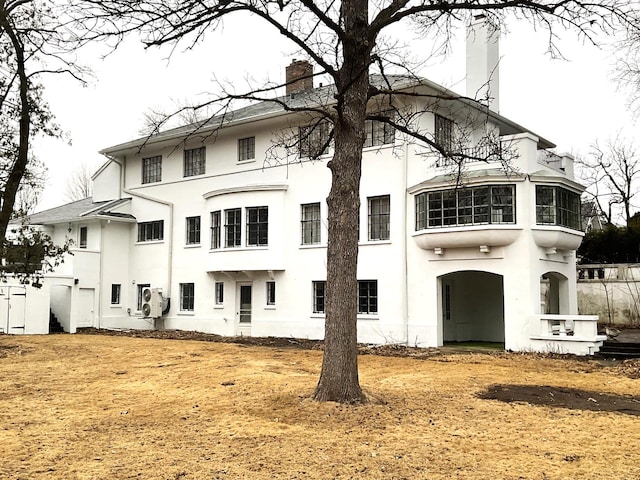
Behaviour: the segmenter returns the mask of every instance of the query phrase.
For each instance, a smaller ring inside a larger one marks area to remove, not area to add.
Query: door
[[[77,326],[78,328],[87,327],[94,327],[94,306],[95,290],[87,288],[79,288],[78,311],[78,317]]]
[[[0,290],[0,332],[9,333],[24,333],[25,325],[26,297],[26,290],[24,286],[3,286]]]
[[[239,283],[237,289],[237,325],[236,334],[241,336],[245,335],[249,336],[251,333],[252,309],[252,284],[248,283]]]

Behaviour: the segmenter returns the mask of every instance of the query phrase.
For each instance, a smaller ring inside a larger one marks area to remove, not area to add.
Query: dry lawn
[[[321,351],[192,341],[76,334],[40,336],[0,336],[0,479],[352,479],[640,479],[640,381],[629,377],[639,372],[637,363],[613,367],[594,360],[555,359],[532,355],[442,352],[410,357],[359,356],[362,388],[380,401],[356,407],[308,400],[319,374]],[[525,401],[498,401],[493,396]]]

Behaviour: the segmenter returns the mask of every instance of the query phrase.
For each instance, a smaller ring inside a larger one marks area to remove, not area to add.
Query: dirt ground
[[[353,407],[309,400],[318,377],[322,355],[321,343],[288,339],[250,340],[240,344],[216,337],[182,332],[159,332],[142,335],[106,335],[88,331],[73,335],[23,336],[0,335],[0,478],[5,479],[437,479],[640,479],[640,361],[614,362],[499,352],[468,352],[451,349],[423,350],[396,347],[364,348],[359,358],[361,384],[373,402]]]

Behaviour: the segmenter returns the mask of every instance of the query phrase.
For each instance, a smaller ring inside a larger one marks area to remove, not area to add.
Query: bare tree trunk
[[[16,196],[27,167],[31,124],[30,122],[29,83],[25,67],[24,49],[3,9],[0,13],[0,26],[8,35],[15,51],[19,85],[20,107],[19,130],[19,146],[15,161],[8,176],[2,198],[3,202],[0,211],[0,244],[4,243],[7,226],[12,215]]]
[[[314,395],[315,400],[345,403],[360,403],[366,400],[359,384],[357,356],[357,321],[358,299],[357,268],[359,228],[361,161],[365,135],[364,129],[369,81],[368,73],[370,48],[366,41],[367,21],[367,0],[351,0],[342,4],[346,36],[344,40],[344,64],[338,74],[336,85],[338,106],[334,129],[335,139],[335,154],[329,164],[332,174],[332,185],[328,200],[328,233],[325,344],[321,374]]]

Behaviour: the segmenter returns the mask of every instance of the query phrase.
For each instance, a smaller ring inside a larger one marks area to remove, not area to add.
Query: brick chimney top
[[[313,89],[313,67],[307,60],[299,60],[293,59],[290,65],[286,67],[286,94],[289,95],[294,93],[307,91]]]

